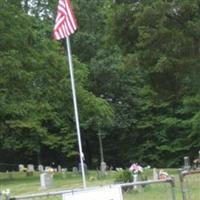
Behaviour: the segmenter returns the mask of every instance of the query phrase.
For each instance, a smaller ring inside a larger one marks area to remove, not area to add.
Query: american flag
[[[77,28],[76,19],[73,12],[70,2],[70,0],[59,0],[58,6],[57,15],[55,22],[55,27],[54,25],[53,33],[54,39],[59,40],[67,37],[74,33]]]

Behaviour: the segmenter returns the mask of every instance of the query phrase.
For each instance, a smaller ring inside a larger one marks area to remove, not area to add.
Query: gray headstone
[[[101,162],[100,168],[102,175],[106,175],[106,172],[107,166],[105,162]]]
[[[158,180],[159,178],[159,171],[155,168],[153,168],[153,178],[154,180]]]
[[[88,169],[86,163],[83,163],[83,165],[85,173],[87,173]],[[81,163],[79,163],[79,167],[78,170],[80,174],[82,171],[81,167]]]
[[[62,172],[62,168],[59,164],[57,168],[58,172]]]
[[[78,168],[77,167],[73,167],[72,170],[73,173],[77,174],[78,172]]]
[[[185,156],[184,159],[184,168],[185,170],[189,170],[190,168],[190,161],[188,156]]]
[[[52,186],[53,174],[47,173],[43,173],[41,174],[40,175],[40,180],[41,188],[45,189],[51,186]]]
[[[107,167],[106,163],[105,162],[101,162],[101,166],[100,167],[101,171],[106,171]]]

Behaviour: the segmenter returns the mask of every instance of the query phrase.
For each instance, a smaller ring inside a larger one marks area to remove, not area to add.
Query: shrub
[[[120,170],[122,171],[118,171],[115,176],[115,183],[121,183],[124,182],[122,183],[128,182],[132,182],[133,180],[131,172],[128,170]]]

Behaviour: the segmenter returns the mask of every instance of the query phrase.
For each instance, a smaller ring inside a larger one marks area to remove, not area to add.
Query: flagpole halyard
[[[75,117],[77,133],[79,149],[80,158],[81,166],[82,177],[83,183],[83,187],[86,188],[85,170],[84,168],[83,157],[85,156],[83,156],[81,140],[80,128],[79,121],[78,111],[77,104],[76,94],[75,85],[74,76],[72,60],[71,52],[71,48],[69,36],[68,38],[67,36],[66,41],[68,57],[69,67],[71,83],[72,92],[74,108]]]

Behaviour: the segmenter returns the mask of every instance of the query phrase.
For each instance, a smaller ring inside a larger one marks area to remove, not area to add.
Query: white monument
[[[40,175],[40,180],[41,188],[44,189],[48,188],[48,187],[52,186],[52,184],[53,174],[47,173],[43,173],[41,174]]]
[[[44,169],[43,165],[39,164],[41,165],[38,165],[38,170],[39,172],[43,172],[44,170]]]
[[[34,165],[32,164],[28,164],[27,167],[27,171],[30,172],[34,172],[35,170],[34,169]]]

